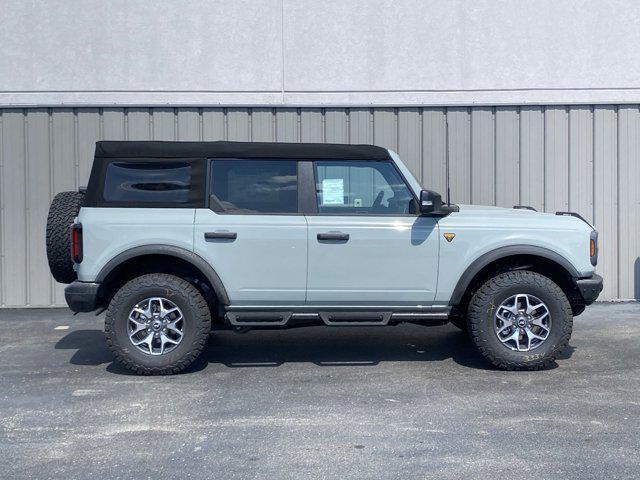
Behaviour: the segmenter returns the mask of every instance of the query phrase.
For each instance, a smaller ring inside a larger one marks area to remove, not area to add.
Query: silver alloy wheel
[[[137,349],[146,354],[153,355],[162,355],[170,352],[178,346],[183,339],[184,316],[176,304],[165,298],[159,297],[152,297],[144,300],[135,305],[128,317],[127,328],[130,341]]]
[[[550,312],[546,304],[536,297],[528,294],[517,294],[506,299],[496,309],[494,321],[494,330],[500,342],[512,350],[517,351],[530,351],[539,347],[548,338],[551,327],[551,319]]]

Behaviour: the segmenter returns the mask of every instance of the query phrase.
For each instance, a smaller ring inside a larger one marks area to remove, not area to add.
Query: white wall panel
[[[469,0],[209,0],[158,1],[154,0],[44,0],[2,2],[0,105],[5,106],[238,106],[382,106],[499,105],[640,102],[640,31],[637,27],[640,4],[634,0],[562,2],[555,0],[517,1]]]

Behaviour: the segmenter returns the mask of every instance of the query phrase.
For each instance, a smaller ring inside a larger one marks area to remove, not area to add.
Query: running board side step
[[[225,318],[234,326],[285,326],[289,321],[292,315],[292,312],[280,312],[270,311],[264,312],[252,311],[250,312],[227,312]]]
[[[364,311],[354,312],[343,312],[319,312],[319,315],[324,324],[328,326],[365,326],[388,325],[392,316],[392,312],[368,312]]]
[[[361,311],[348,311],[344,310],[311,312],[275,311],[247,311],[235,310],[226,312],[225,317],[232,326],[259,327],[283,327],[290,323],[290,320],[298,320],[316,321],[320,324],[324,324],[328,326],[382,326],[404,322],[420,323],[432,325],[442,325],[448,322],[448,311],[426,312]]]

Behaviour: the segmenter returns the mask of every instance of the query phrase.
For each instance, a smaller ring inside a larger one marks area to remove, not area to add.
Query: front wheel
[[[109,348],[121,364],[134,372],[145,375],[178,373],[188,367],[202,352],[206,344],[211,328],[210,312],[206,301],[197,289],[190,283],[180,278],[166,274],[149,274],[135,278],[124,285],[114,296],[109,305],[105,320],[105,332]]]
[[[570,305],[564,292],[549,278],[537,273],[528,271],[514,271],[500,274],[487,281],[472,297],[468,310],[468,330],[472,340],[482,355],[496,367],[507,370],[534,370],[544,368],[553,363],[557,355],[567,344],[571,336],[573,319]]]

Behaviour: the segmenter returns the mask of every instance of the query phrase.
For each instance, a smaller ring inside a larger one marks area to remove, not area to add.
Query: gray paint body
[[[63,286],[55,283],[49,274],[44,247],[44,233],[49,204],[56,192],[75,189],[87,183],[96,139],[117,139],[313,141],[344,143],[372,143],[396,150],[422,185],[445,194],[448,171],[453,202],[506,206],[525,203],[543,211],[570,210],[578,212],[595,225],[600,234],[601,251],[597,272],[604,277],[605,287],[600,299],[640,298],[640,220],[637,213],[640,206],[640,112],[637,105],[604,105],[600,106],[545,106],[418,108],[114,108],[74,108],[0,109],[0,306],[65,306]],[[563,243],[562,235],[552,241]]]
[[[454,290],[467,269],[484,254],[515,245],[548,249],[563,258],[579,277],[591,276],[594,270],[589,258],[590,226],[576,217],[552,215],[525,210],[460,205],[460,210],[443,218],[414,215],[361,216],[357,215],[235,215],[219,214],[207,209],[125,208],[82,208],[77,219],[83,226],[84,259],[78,266],[79,281],[96,282],[111,260],[132,249],[141,249],[146,245],[164,244],[194,252],[212,267],[222,282],[232,307],[321,307],[326,306],[407,308],[418,310],[426,306],[449,304]],[[418,199],[422,188],[394,152],[392,160],[408,179],[408,187]],[[339,232],[349,234],[348,241],[328,242],[319,240],[318,233]],[[206,239],[206,232],[232,232],[236,238]],[[455,232],[454,241],[446,241],[440,232]]]

